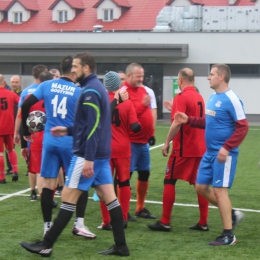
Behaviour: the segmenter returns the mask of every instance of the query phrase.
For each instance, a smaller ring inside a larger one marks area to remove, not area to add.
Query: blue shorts
[[[94,176],[91,178],[86,178],[82,175],[82,171],[85,160],[84,158],[80,157],[74,155],[71,161],[71,162],[68,173],[66,177],[66,181],[65,185],[70,188],[73,188],[85,191],[87,191],[92,187],[93,187],[106,184],[113,184],[112,174],[109,161],[110,163],[110,158],[106,159],[98,159],[94,160]]]
[[[131,161],[130,172],[139,171],[145,171],[150,170],[150,158],[149,145],[147,144],[143,144],[131,143]]]
[[[226,187],[231,188],[235,176],[238,154],[229,154],[225,163],[219,163],[217,159],[217,155],[210,155],[206,152],[203,157],[200,163],[197,176],[196,183],[204,185],[210,185],[210,184],[214,187]]]
[[[73,149],[62,147],[57,147],[49,145],[43,145],[42,155],[41,176],[41,177],[48,178],[57,178],[59,171],[60,167],[64,167],[66,173],[68,171],[71,159],[73,155],[72,150]]]

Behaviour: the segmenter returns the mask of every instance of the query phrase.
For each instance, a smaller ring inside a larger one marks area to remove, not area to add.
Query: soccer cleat
[[[128,211],[128,221],[132,222],[136,222],[137,220],[130,215]]]
[[[12,181],[18,181],[18,173],[16,172],[14,172],[12,176]]]
[[[73,235],[77,236],[81,236],[85,237],[89,239],[95,239],[96,237],[97,236],[93,233],[91,232],[90,231],[86,226],[82,225],[77,225],[79,226],[74,226],[74,227],[72,231]]]
[[[240,211],[236,210],[232,210],[232,230],[234,230],[238,223],[239,223],[243,220],[244,216],[244,213]]]
[[[30,197],[30,201],[37,201],[37,194],[35,193],[36,194],[31,194]]]
[[[54,200],[52,202],[52,208],[56,208],[58,206],[58,202]]]
[[[52,248],[47,247],[44,243],[43,241],[38,241],[34,243],[20,242],[21,246],[27,250],[28,251],[32,253],[34,253],[40,255],[44,257],[50,257],[52,253]]]
[[[121,246],[113,245],[112,247],[105,251],[100,251],[99,254],[106,255],[112,255],[125,256],[129,256],[130,254],[129,248],[125,245]]]
[[[171,228],[170,224],[164,225],[166,224],[163,224],[159,221],[158,221],[154,224],[148,224],[147,227],[153,231],[163,231],[167,232],[171,230]]]
[[[6,184],[6,182],[7,184],[6,179],[2,179],[4,180],[0,180],[0,184]]]
[[[231,245],[236,244],[236,239],[235,235],[232,234],[228,235],[222,234],[222,235],[218,237],[213,241],[208,244],[212,246]]]
[[[12,174],[12,169],[7,169],[5,174],[8,175]]]
[[[192,230],[205,231],[209,231],[209,228],[207,224],[203,225],[200,225],[199,223],[195,224],[197,225],[191,226],[188,228]]]
[[[104,226],[102,222],[101,225],[100,224],[97,228],[101,230],[110,231],[112,230],[112,226],[109,224],[105,225]]]
[[[144,209],[138,212],[135,212],[135,216],[143,218],[154,219],[156,219],[156,216],[151,215],[151,214],[145,207]]]

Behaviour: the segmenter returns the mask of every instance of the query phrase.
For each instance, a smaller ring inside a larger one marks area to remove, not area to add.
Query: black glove
[[[148,142],[150,146],[156,145],[155,144],[156,141],[154,136],[153,136],[149,138]]]

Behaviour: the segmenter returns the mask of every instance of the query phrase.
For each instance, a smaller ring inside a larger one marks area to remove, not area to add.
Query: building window
[[[68,20],[68,15],[67,11],[58,11],[58,22],[61,23],[66,23]]]
[[[113,9],[105,9],[104,12],[104,19],[102,20],[107,21],[113,21]]]
[[[18,24],[22,23],[22,12],[14,12],[13,23]]]

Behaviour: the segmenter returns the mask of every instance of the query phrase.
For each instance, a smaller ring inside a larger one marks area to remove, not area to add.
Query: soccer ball
[[[44,130],[44,129],[46,122],[46,115],[43,111],[37,110],[30,112],[26,121],[26,123],[30,131],[34,132],[38,132]]]

